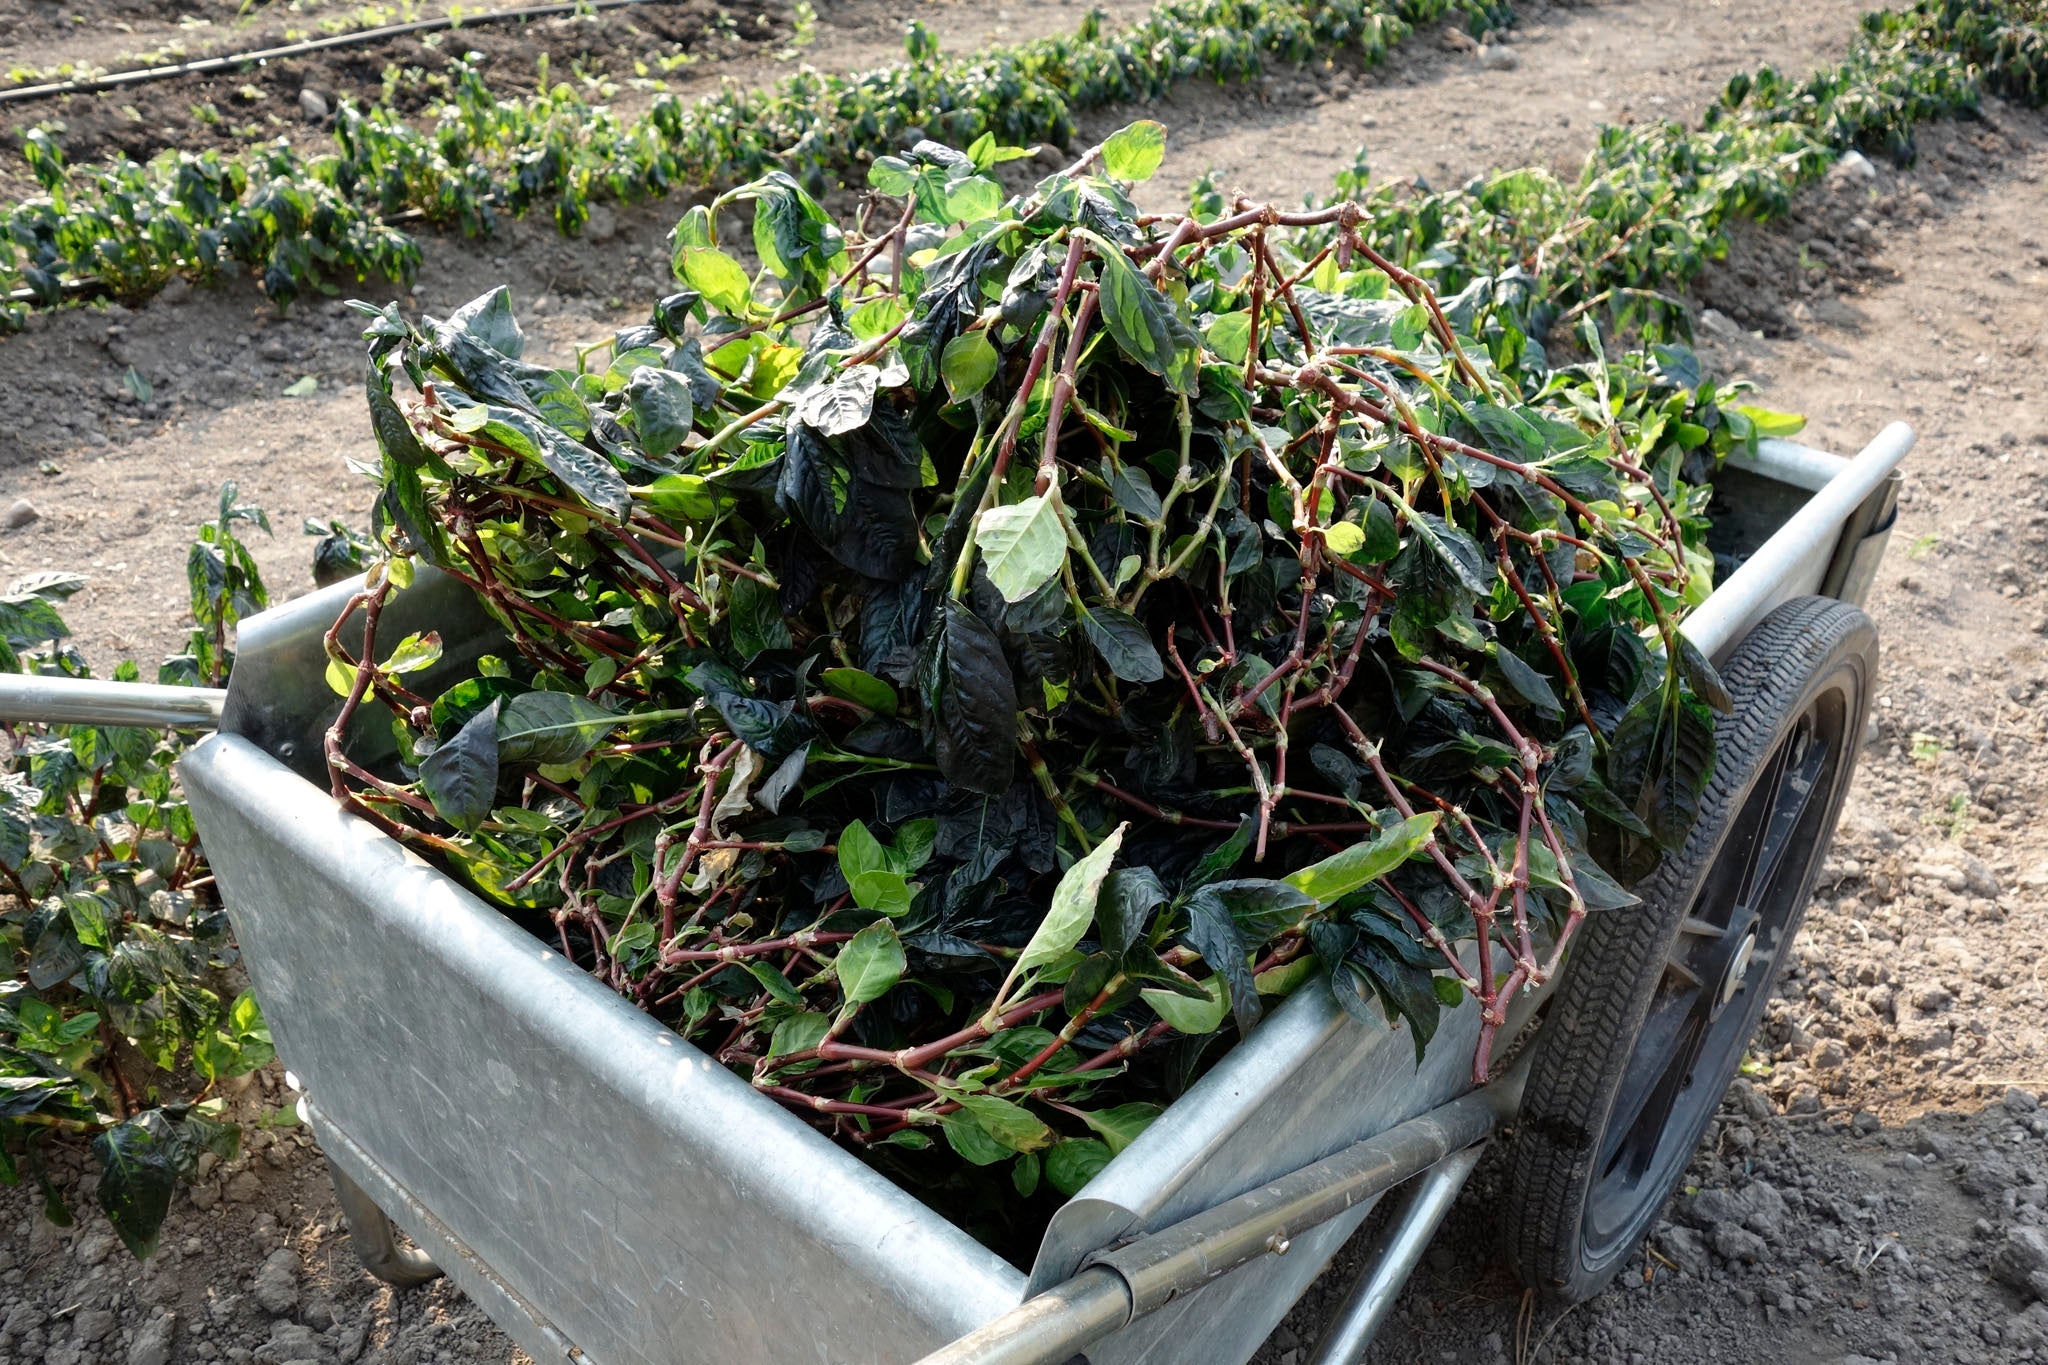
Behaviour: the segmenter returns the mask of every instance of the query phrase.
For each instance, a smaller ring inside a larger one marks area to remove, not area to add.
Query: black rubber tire
[[[1507,1256],[1524,1283],[1562,1302],[1577,1302],[1604,1289],[1645,1238],[1683,1173],[1734,1074],[1797,932],[1854,770],[1878,669],[1876,628],[1862,610],[1831,598],[1795,598],[1774,611],[1739,644],[1721,674],[1735,703],[1732,716],[1719,717],[1716,766],[1691,837],[1634,890],[1644,904],[1591,916],[1584,924],[1532,1049],[1531,1069],[1512,1143],[1504,1228]],[[1833,789],[1820,793],[1818,775],[1808,785],[1825,804],[1806,798],[1764,879],[1763,893],[1783,927],[1759,933],[1721,980],[1740,983],[1728,995],[1666,976],[1682,930],[1698,936],[1703,920],[1689,919],[1706,886],[1727,887],[1712,876],[1727,851],[1737,886],[1728,903],[1750,900],[1756,870],[1747,847],[1769,845],[1770,831],[1743,835],[1741,849],[1723,850],[1754,791],[1771,810],[1783,799],[1779,750],[1804,756],[1819,723],[1843,727],[1842,751],[1825,774]],[[1709,1060],[1703,1049],[1660,1073],[1674,1092],[1660,1124],[1656,1098],[1668,1092],[1641,1079],[1659,1064],[1654,1050],[1629,1073],[1654,999],[1662,1019],[1713,1008],[1711,1035],[1722,1055]],[[1609,1132],[1626,1078],[1637,1114],[1626,1132]],[[1739,1041],[1729,1050],[1726,1040],[1739,1024]],[[1625,1171],[1616,1146],[1630,1153]]]

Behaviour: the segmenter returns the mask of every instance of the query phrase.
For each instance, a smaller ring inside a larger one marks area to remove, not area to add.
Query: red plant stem
[[[1497,540],[1497,560],[1511,587],[1515,592],[1546,646],[1566,685],[1567,694],[1591,735],[1598,736],[1600,731],[1590,714],[1577,676],[1547,616],[1538,606],[1515,567],[1506,545],[1504,532]]]
[[[1483,1012],[1491,1012],[1495,999],[1490,964],[1495,899],[1482,898],[1458,870],[1437,839],[1432,837],[1424,846],[1441,873],[1468,907],[1474,918],[1475,934],[1479,944],[1479,995]],[[1334,708],[1333,713],[1352,740],[1354,747],[1375,774],[1390,802],[1405,819],[1416,813],[1385,767],[1378,748],[1343,708]]]
[[[1060,434],[1066,407],[1076,389],[1079,360],[1086,341],[1087,330],[1096,310],[1098,294],[1089,293],[1077,311],[1070,330],[1068,345],[1051,393],[1040,462],[1036,475],[1034,492],[1043,497],[1051,487],[1056,474]]]
[[[674,949],[664,952],[659,959],[665,964],[678,964],[690,962],[731,962],[793,949],[805,949],[818,945],[829,945],[846,942],[855,936],[851,932],[810,930],[774,939],[738,943],[703,949]]]
[[[998,439],[995,458],[989,477],[989,489],[1000,486],[1013,456],[1030,397],[1056,340],[1066,301],[1072,292],[1086,241],[1077,234],[1071,238],[1056,289],[1048,305],[1047,315],[1028,359],[1025,372]]]
[[[733,740],[706,761],[701,754],[709,752],[716,741],[714,736],[700,752],[700,772],[704,787],[695,824],[674,870],[656,883],[657,902],[663,908],[665,921],[670,917],[684,877],[710,833],[712,817],[717,798],[718,779],[742,746],[742,741]]]
[[[663,814],[683,802],[689,794],[687,789],[654,803],[634,808],[598,825],[584,827],[572,832],[539,860],[503,887],[508,892],[517,892],[530,882],[556,858],[602,835],[647,816]]]
[[[1124,984],[1124,977],[1116,975],[1080,1010],[1073,1015],[1067,1024],[1035,1055],[1009,1075],[996,1083],[991,1089],[998,1092],[1022,1083],[1048,1063],[1061,1049],[1071,1044],[1073,1039]]]
[[[1115,799],[1119,800],[1150,817],[1171,825],[1227,831],[1236,829],[1239,822],[1190,816],[1177,811],[1166,810],[1134,794],[1117,787],[1090,771],[1076,770],[1073,775],[1075,779]]]
[[[1076,1075],[1095,1070],[1123,1060],[1162,1037],[1171,1030],[1171,1026],[1162,1020],[1140,1033],[1130,1035],[1102,1052],[1077,1064],[1069,1074]]]
[[[902,1118],[900,1111],[883,1106],[826,1099],[781,1086],[756,1082],[755,1089],[794,1108],[811,1110],[822,1113],[874,1117],[898,1120]]]

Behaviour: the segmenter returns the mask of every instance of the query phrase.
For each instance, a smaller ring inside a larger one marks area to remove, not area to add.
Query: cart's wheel
[[[1741,642],[1722,673],[1736,708],[1719,722],[1715,771],[1687,843],[1634,889],[1644,904],[1587,920],[1537,1041],[1513,1143],[1506,1232],[1508,1255],[1526,1284],[1574,1302],[1602,1290],[1646,1235],[1685,1168],[1737,1067],[1800,923],[1855,765],[1877,666],[1876,628],[1858,608],[1826,598],[1803,598],[1778,608]]]

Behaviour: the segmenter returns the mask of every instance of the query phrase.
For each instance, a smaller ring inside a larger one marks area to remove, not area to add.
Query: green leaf
[[[500,764],[498,732],[500,701],[494,700],[424,760],[420,768],[420,785],[440,816],[457,829],[470,834],[487,818],[493,805]]]
[[[772,1032],[767,1057],[771,1059],[815,1048],[828,1036],[832,1020],[824,1013],[802,1013],[788,1016],[777,1022]]]
[[[295,398],[311,396],[317,391],[318,383],[314,376],[306,375],[295,381],[282,390],[283,396]]]
[[[1179,305],[1166,297],[1130,262],[1121,249],[1096,237],[1099,253],[1099,294],[1103,319],[1119,347],[1133,360],[1164,379],[1171,391],[1192,396],[1198,391],[1202,340],[1183,316]]]
[[[1230,995],[1224,974],[1220,971],[1202,984],[1207,998],[1198,1002],[1176,992],[1150,988],[1141,992],[1141,999],[1178,1032],[1192,1036],[1206,1035],[1216,1030],[1230,1010]]]
[[[1756,435],[1763,438],[1787,438],[1802,432],[1807,422],[1803,415],[1785,413],[1750,405],[1736,404],[1731,410],[1747,420],[1753,428]]]
[[[1023,602],[1057,573],[1066,560],[1067,542],[1057,507],[1050,496],[1032,496],[1015,505],[988,508],[980,515],[974,536],[990,580],[1007,602]]]
[[[1381,830],[1377,835],[1288,876],[1285,881],[1326,906],[1390,872],[1420,852],[1432,836],[1439,817],[1436,811],[1410,816]]]
[[[1248,309],[1216,316],[1208,325],[1206,339],[1211,350],[1222,359],[1233,364],[1243,364],[1249,352],[1251,324],[1251,314]]]
[[[1159,122],[1147,119],[1127,125],[1106,139],[1102,148],[1102,164],[1109,177],[1128,182],[1141,182],[1151,179],[1163,162],[1167,130]]]
[[[442,657],[443,643],[439,633],[430,631],[422,635],[417,633],[406,636],[380,666],[383,672],[397,674],[410,673],[429,667]]]
[[[1165,676],[1163,660],[1142,623],[1128,612],[1115,607],[1095,606],[1082,610],[1081,621],[1088,640],[1116,676],[1128,682],[1139,683],[1157,682]]]
[[[884,680],[859,669],[843,667],[824,670],[819,676],[819,680],[829,694],[855,703],[883,716],[894,716],[898,712],[899,698],[895,688]]]
[[[1010,1160],[1016,1155],[1014,1150],[1002,1144],[982,1126],[974,1116],[963,1109],[944,1116],[941,1121],[949,1144],[958,1156],[977,1166],[987,1166]]]
[[[505,702],[497,724],[498,760],[508,763],[529,762],[556,765],[572,763],[592,749],[625,719],[582,697],[565,692],[541,691],[520,694]]]
[[[964,332],[946,344],[941,357],[941,370],[951,402],[962,402],[985,387],[996,374],[1000,358],[985,329]]]
[[[1064,1195],[1077,1195],[1112,1159],[1113,1154],[1107,1145],[1094,1139],[1073,1138],[1060,1141],[1043,1157],[1045,1179]]]
[[[692,520],[709,520],[733,505],[733,499],[703,477],[695,474],[680,473],[662,476],[634,491],[649,509],[662,515]]]
[[[946,185],[942,197],[943,215],[948,221],[956,223],[973,223],[989,218],[1001,208],[1003,197],[1001,185],[985,176],[968,176]]]
[[[898,919],[909,911],[912,901],[912,895],[906,875],[892,870],[870,870],[850,879],[849,888],[855,902],[860,908],[874,911]]]
[[[744,269],[728,255],[713,247],[683,247],[678,254],[677,275],[722,313],[743,318],[751,306],[752,285]]]
[[[1360,552],[1366,546],[1366,533],[1360,525],[1347,521],[1335,521],[1324,529],[1324,540],[1330,551],[1341,556],[1349,557]]]
[[[850,885],[862,875],[873,872],[894,870],[889,852],[861,821],[852,821],[844,828],[837,841],[837,859],[841,872]]]
[[[1097,899],[1128,825],[1122,823],[1092,851],[1065,871],[1053,894],[1050,907],[1012,969],[1011,978],[1062,958],[1079,943],[1094,920]]]
[[[858,932],[839,949],[835,962],[844,1002],[840,1017],[848,1016],[853,1008],[880,998],[899,982],[906,965],[903,949],[894,927],[886,920],[880,920]]]
[[[348,665],[339,659],[329,658],[324,668],[324,680],[335,695],[346,698],[352,692],[357,676],[357,669]]]
[[[1164,1112],[1162,1105],[1146,1102],[1128,1102],[1106,1109],[1093,1111],[1077,1110],[1077,1116],[1105,1142],[1112,1154],[1120,1154],[1153,1122]]]
[[[955,1097],[962,1107],[989,1136],[1009,1150],[1017,1152],[1036,1152],[1052,1143],[1056,1136],[1049,1127],[1022,1105],[995,1095],[983,1094],[960,1094]]]
[[[771,962],[755,959],[745,961],[742,965],[768,993],[778,1003],[800,1007],[803,1003],[801,997],[782,971]],[[634,928],[653,928],[645,925],[635,925]],[[649,935],[648,944],[652,942],[653,936]],[[613,956],[618,955],[615,948]]]
[[[646,454],[658,457],[669,454],[684,442],[693,429],[695,409],[689,378],[674,371],[643,365],[633,369],[622,392],[633,416],[635,431]]]

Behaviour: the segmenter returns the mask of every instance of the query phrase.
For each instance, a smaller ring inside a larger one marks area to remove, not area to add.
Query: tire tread
[[[1536,1043],[1510,1155],[1504,1227],[1506,1253],[1525,1283],[1572,1302],[1599,1292],[1634,1250],[1633,1244],[1617,1252],[1610,1265],[1590,1271],[1580,1263],[1581,1225],[1591,1182],[1590,1159],[1655,986],[1642,978],[1648,965],[1661,960],[1703,874],[1718,854],[1724,820],[1746,791],[1810,687],[1850,655],[1863,655],[1864,685],[1849,744],[1860,745],[1864,711],[1875,677],[1876,629],[1862,610],[1832,599],[1808,596],[1780,606],[1740,643],[1721,675],[1736,703],[1734,714],[1719,721],[1715,766],[1692,837],[1634,889],[1644,905],[1587,918]]]

